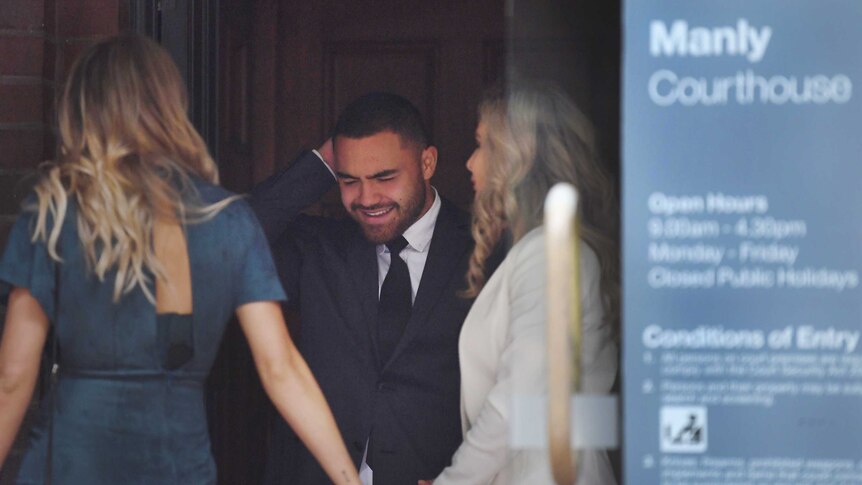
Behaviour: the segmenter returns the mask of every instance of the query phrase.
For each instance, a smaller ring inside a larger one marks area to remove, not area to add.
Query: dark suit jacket
[[[360,464],[367,439],[373,428],[374,436],[369,454],[373,457],[375,485],[414,485],[418,479],[434,478],[448,463],[462,439],[460,426],[458,340],[461,326],[472,302],[455,295],[465,287],[464,277],[472,245],[468,215],[443,199],[411,317],[401,339],[388,362],[380,362],[377,349],[378,266],[375,245],[365,239],[358,225],[351,219],[336,220],[299,215],[300,211],[313,203],[335,184],[333,177],[312,152],[301,155],[291,166],[261,183],[253,192],[251,202],[268,236],[290,304],[297,305],[301,314],[301,328],[298,346],[322,388],[356,466]],[[280,418],[274,427],[266,483],[327,484],[323,470]]]

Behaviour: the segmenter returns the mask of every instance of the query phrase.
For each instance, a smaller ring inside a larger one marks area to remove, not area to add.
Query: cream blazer
[[[511,250],[477,297],[463,325],[459,345],[461,377],[461,412],[464,441],[454,455],[452,464],[434,481],[434,485],[495,484],[553,484],[547,451],[512,450],[507,447],[510,403],[512,392],[542,394],[547,393],[547,359],[545,337],[545,255],[543,229],[539,227],[525,235]],[[599,285],[600,271],[597,256],[585,243],[580,242],[582,323],[582,393],[608,393],[616,377],[618,352],[609,324],[604,322]],[[616,484],[606,452],[589,450],[581,453],[578,485]]]

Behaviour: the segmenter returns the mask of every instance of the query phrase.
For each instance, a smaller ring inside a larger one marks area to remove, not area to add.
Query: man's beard
[[[407,199],[404,206],[396,203],[393,209],[399,217],[395,219],[392,223],[384,226],[377,226],[367,225],[355,218],[360,225],[367,240],[375,244],[383,244],[392,240],[401,235],[414,223],[418,220],[421,214],[425,203],[427,191],[424,183],[419,183],[413,197]],[[362,207],[354,204],[351,208],[354,212]],[[368,210],[372,210],[376,207],[362,208]]]

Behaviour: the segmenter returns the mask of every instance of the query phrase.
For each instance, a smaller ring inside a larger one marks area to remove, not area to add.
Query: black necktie
[[[398,255],[408,244],[404,236],[400,236],[385,245],[389,249],[391,263],[381,288],[378,310],[378,344],[383,365],[389,360],[395,347],[402,335],[412,310],[412,291],[409,270],[404,260]]]

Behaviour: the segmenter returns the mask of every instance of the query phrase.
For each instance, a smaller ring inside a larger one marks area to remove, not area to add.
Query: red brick
[[[0,130],[0,164],[0,168],[7,169],[16,169],[35,168],[44,160],[45,152],[44,147],[45,139],[44,130],[34,129],[14,129],[10,128]]]
[[[61,37],[75,37],[98,36],[116,34],[119,29],[119,0],[78,0],[76,1],[59,1],[55,3],[54,8],[58,9],[57,34]]]
[[[44,46],[44,39],[37,36],[0,35],[0,75],[29,76],[42,76]]]
[[[44,20],[45,9],[44,6],[44,0],[3,0],[0,3],[0,29],[5,29],[35,31],[43,31],[45,27]]]
[[[65,82],[68,75],[73,64],[77,58],[83,51],[94,43],[97,39],[89,39],[91,40],[69,41],[65,42],[62,46],[61,53],[61,63],[63,72],[59,82]]]
[[[6,85],[0,84],[0,123],[37,123],[42,122],[44,113],[44,86],[41,84],[22,84]]]

